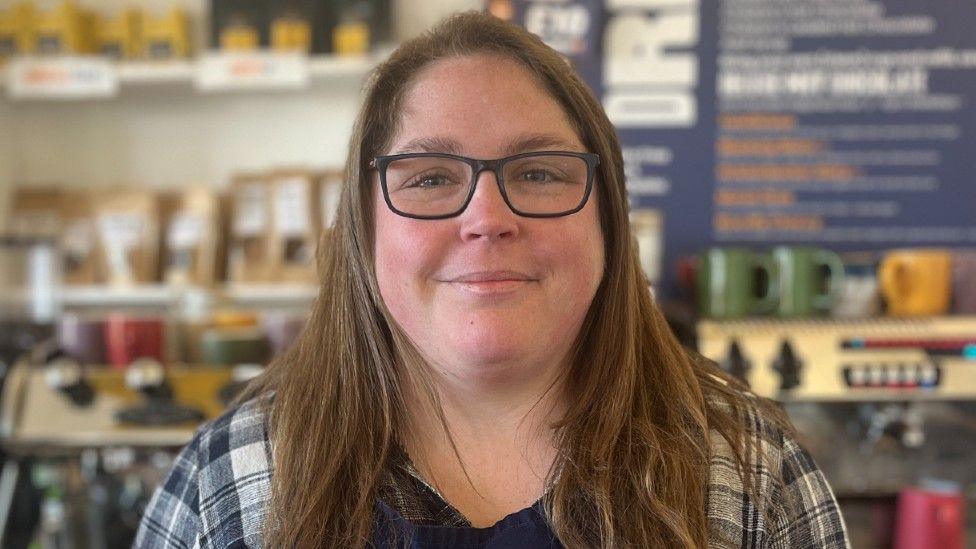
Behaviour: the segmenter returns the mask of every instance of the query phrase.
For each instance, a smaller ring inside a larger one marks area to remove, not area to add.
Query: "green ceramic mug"
[[[775,265],[770,256],[739,248],[711,248],[702,253],[699,257],[696,279],[699,308],[704,316],[720,319],[736,318],[775,311],[778,299],[778,278]],[[758,273],[764,273],[767,282],[764,292],[761,292]]]
[[[780,246],[773,249],[772,254],[778,273],[780,294],[777,309],[778,316],[785,318],[810,317],[829,312],[839,296],[844,274],[844,267],[841,258],[834,252],[818,248],[794,246]]]

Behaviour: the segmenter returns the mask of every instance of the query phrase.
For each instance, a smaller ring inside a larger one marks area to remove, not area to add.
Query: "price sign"
[[[67,56],[46,58],[16,58],[10,63],[8,77],[9,83],[8,92],[12,99],[70,99],[107,98],[116,96],[119,91],[119,79],[116,64],[105,58]]]
[[[204,92],[262,89],[299,89],[309,86],[309,69],[307,56],[295,53],[278,53],[259,51],[260,52],[232,53],[217,52],[206,54],[198,62],[195,82],[196,88]]]

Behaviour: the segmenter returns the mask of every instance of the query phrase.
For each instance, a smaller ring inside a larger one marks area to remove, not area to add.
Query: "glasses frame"
[[[512,212],[520,216],[532,218],[552,218],[570,215],[579,211],[584,207],[592,190],[596,167],[601,163],[597,153],[561,151],[533,151],[496,159],[477,159],[446,153],[427,152],[377,156],[368,165],[379,172],[384,199],[390,210],[401,216],[414,219],[431,220],[453,218],[464,212],[474,195],[480,174],[485,171],[492,171],[496,177],[496,183],[503,199]],[[404,212],[394,206],[390,197],[387,184],[387,167],[394,161],[412,158],[432,158],[444,158],[463,162],[472,168],[472,180],[468,193],[463,202],[456,211],[447,214],[435,215],[421,215]],[[579,158],[587,163],[587,178],[585,192],[580,202],[576,207],[562,212],[541,214],[524,212],[514,207],[508,196],[502,174],[505,163],[532,156],[561,156]]]

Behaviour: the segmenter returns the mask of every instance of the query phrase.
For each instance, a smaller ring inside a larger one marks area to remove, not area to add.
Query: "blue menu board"
[[[574,62],[601,99],[619,133],[624,150],[632,207],[659,209],[664,219],[664,293],[673,292],[673,260],[713,244],[764,247],[782,243],[811,243],[842,251],[930,245],[958,247],[976,246],[976,21],[976,3],[953,0],[910,1],[906,0],[607,0],[603,2],[518,2],[522,14],[528,5],[584,5],[592,20],[587,56]]]

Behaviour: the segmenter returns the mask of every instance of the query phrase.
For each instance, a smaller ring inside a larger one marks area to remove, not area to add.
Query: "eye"
[[[519,174],[519,180],[532,183],[546,183],[551,182],[557,179],[553,173],[547,170],[535,168],[537,169],[529,169],[524,171]]]
[[[407,184],[402,187],[407,188],[434,188],[457,184],[457,182],[449,175],[438,173],[424,173],[413,176]]]

